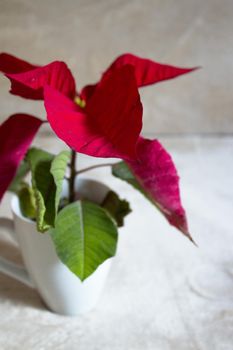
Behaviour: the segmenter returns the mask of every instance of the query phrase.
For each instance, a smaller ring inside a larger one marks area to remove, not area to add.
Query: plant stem
[[[105,164],[100,164],[91,166],[80,170],[76,172],[76,175],[80,174],[93,169],[103,167],[112,166],[116,163],[103,163]]]
[[[75,197],[75,185],[76,171],[76,153],[73,149],[72,151],[71,158],[70,169],[69,186],[69,203],[72,203],[74,201]]]

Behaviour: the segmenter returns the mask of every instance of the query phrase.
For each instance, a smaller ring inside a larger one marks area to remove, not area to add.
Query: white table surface
[[[169,226],[161,216],[140,194],[134,191],[126,184],[110,176],[109,170],[104,168],[90,172],[87,177],[100,178],[110,185],[124,197],[130,200],[134,212],[128,216],[125,227],[121,230],[118,251],[103,294],[95,310],[81,317],[70,318],[56,315],[47,310],[36,291],[29,288],[0,273],[0,350],[30,349],[37,350],[63,349],[72,350],[180,350],[233,350],[233,277],[219,282],[216,269],[216,287],[213,279],[213,290],[220,294],[223,289],[222,297],[217,299],[204,297],[190,288],[190,280],[197,270],[208,263],[212,264],[214,273],[216,267],[233,266],[233,232],[232,228],[233,206],[233,151],[233,138],[203,139],[172,138],[164,140],[176,161],[181,177],[182,199],[187,211],[192,234],[199,247],[194,246],[173,228]],[[0,253],[16,261],[20,260],[18,250],[6,236],[1,234]],[[37,142],[50,150],[57,151],[63,146],[55,142],[53,138],[43,137]],[[0,215],[9,215],[9,197],[7,194],[1,206]],[[78,163],[80,168],[97,160],[81,156]]]

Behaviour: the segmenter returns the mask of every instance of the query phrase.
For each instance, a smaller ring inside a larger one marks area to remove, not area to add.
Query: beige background
[[[147,134],[164,133],[233,133],[232,103],[233,81],[232,77],[233,67],[233,0],[176,0],[133,0],[62,0],[37,1],[23,0],[0,0],[0,50],[9,52],[36,63],[45,64],[55,59],[61,59],[68,63],[75,75],[78,87],[97,80],[104,69],[117,55],[127,51],[159,61],[184,66],[203,66],[201,70],[173,81],[167,82],[145,89],[142,94],[144,105],[144,130]],[[5,119],[11,112],[22,111],[43,115],[44,111],[41,103],[36,103],[9,96],[7,92],[9,84],[2,76],[0,82],[1,91],[0,98],[0,120]]]

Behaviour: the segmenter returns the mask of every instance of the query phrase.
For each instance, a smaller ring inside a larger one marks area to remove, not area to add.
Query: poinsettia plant
[[[79,197],[75,190],[75,181],[78,174],[90,170],[90,168],[77,170],[76,165],[77,152],[96,157],[117,158],[122,161],[105,165],[111,166],[113,175],[126,182],[139,191],[164,215],[168,222],[192,240],[188,228],[185,212],[182,206],[179,191],[179,178],[171,157],[158,140],[145,139],[141,135],[143,110],[138,89],[144,86],[157,83],[164,80],[171,79],[190,72],[196,68],[181,68],[159,63],[130,54],[124,54],[117,58],[103,74],[100,80],[95,84],[86,86],[78,93],[72,73],[64,62],[56,61],[44,66],[34,65],[3,52],[0,56],[0,70],[11,82],[10,93],[28,99],[43,100],[47,117],[45,121],[34,116],[25,114],[13,114],[0,127],[0,200],[8,189],[18,194],[22,215],[36,221],[38,231],[43,233],[48,231],[52,238],[58,255],[64,264],[82,280],[92,274],[101,263],[115,254],[117,243],[117,227],[122,226],[126,215],[131,211],[128,201],[120,199],[114,191],[109,192],[102,203],[94,203]],[[35,136],[44,123],[49,123],[55,134],[69,146],[70,151],[65,150],[56,155],[41,149],[29,148]],[[68,196],[62,196],[63,181],[68,181]],[[31,185],[25,181],[25,175],[31,171]],[[91,168],[102,166],[97,164]]]

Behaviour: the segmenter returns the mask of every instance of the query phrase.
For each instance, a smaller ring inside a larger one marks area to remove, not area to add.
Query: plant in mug
[[[196,68],[187,69],[161,64],[129,54],[124,54],[117,58],[103,74],[99,82],[85,87],[78,93],[73,76],[65,63],[56,61],[44,66],[36,66],[3,52],[0,56],[0,69],[11,82],[11,93],[27,99],[44,100],[47,117],[46,121],[27,114],[16,114],[9,117],[0,127],[0,200],[7,189],[16,192],[19,198],[22,215],[36,221],[38,231],[43,233],[48,231],[52,238],[58,255],[63,263],[83,281],[94,272],[100,264],[115,254],[117,243],[117,227],[124,225],[124,217],[131,212],[129,202],[120,198],[113,190],[109,192],[102,203],[95,203],[79,196],[75,191],[75,180],[78,174],[99,166],[111,166],[113,175],[129,184],[144,195],[165,217],[168,221],[190,239],[185,212],[181,203],[179,189],[179,180],[176,169],[171,157],[158,140],[145,139],[140,134],[142,127],[142,106],[138,88],[176,77],[194,70]],[[70,151],[65,150],[56,155],[37,148],[29,148],[39,129],[45,122],[49,123],[56,135],[70,147]],[[121,162],[102,164],[83,169],[76,170],[76,157],[79,152],[93,157],[118,158]],[[31,186],[23,179],[30,170],[31,174]],[[68,187],[67,196],[62,195],[64,184]]]

